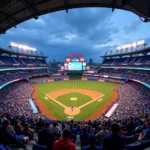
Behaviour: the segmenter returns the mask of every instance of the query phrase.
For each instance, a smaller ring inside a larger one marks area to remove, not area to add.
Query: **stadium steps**
[[[116,60],[115,58],[112,63],[109,65],[114,65]]]
[[[18,63],[16,59],[12,57],[13,61],[17,64],[21,64],[19,62]]]
[[[37,60],[38,64],[42,64],[41,63],[37,58],[36,62]]]
[[[131,61],[129,64],[135,63],[133,62],[136,60],[137,56],[135,56]]]
[[[144,56],[142,57],[137,61],[138,63],[142,61],[141,60],[145,57]]]
[[[20,58],[21,62],[25,65],[27,64]]]

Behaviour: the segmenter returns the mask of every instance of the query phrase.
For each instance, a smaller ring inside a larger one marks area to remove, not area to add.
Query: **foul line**
[[[80,108],[83,108],[88,105],[94,102],[94,101],[98,101],[96,100],[104,96],[102,93],[102,96],[100,96],[84,104],[78,107],[78,108],[82,109]]]
[[[55,99],[51,97],[47,94],[45,95],[55,102],[64,108],[67,108],[67,106],[66,106],[60,102]]]
[[[94,102],[94,101],[98,101],[96,100],[104,96],[102,93],[101,96],[98,97],[82,105],[76,108],[80,108],[79,109],[83,108],[88,105]],[[69,108],[57,100],[53,98],[47,94],[45,95],[48,97],[56,103],[60,105],[61,106],[66,109],[67,108]]]

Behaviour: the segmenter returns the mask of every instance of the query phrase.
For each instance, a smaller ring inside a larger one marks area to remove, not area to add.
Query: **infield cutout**
[[[77,97],[71,97],[70,100],[72,101],[76,101],[77,99]]]

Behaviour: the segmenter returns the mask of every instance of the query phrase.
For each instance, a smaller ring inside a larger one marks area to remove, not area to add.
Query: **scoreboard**
[[[73,71],[79,71],[86,70],[86,62],[84,58],[79,58],[73,57],[75,58],[66,58],[64,65],[64,70]]]

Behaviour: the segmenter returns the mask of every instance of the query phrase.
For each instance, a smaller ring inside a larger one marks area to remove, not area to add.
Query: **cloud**
[[[59,35],[54,34],[47,37],[47,43],[50,44],[69,44],[72,40],[76,38],[78,36],[75,34],[70,33],[66,33],[63,35],[57,34]]]
[[[139,22],[139,20],[136,20],[131,23],[126,25],[123,29],[126,33],[130,34],[139,29],[142,22]]]
[[[111,9],[97,8],[84,8],[80,9],[71,9],[68,14],[64,11],[60,11],[55,13],[51,13],[46,15],[40,16],[38,20],[31,19],[21,24],[17,25],[17,28],[13,28],[7,31],[6,35],[0,35],[0,47],[7,47],[10,41],[22,44],[26,44],[32,47],[36,47],[40,53],[42,51],[44,55],[48,56],[48,60],[53,59],[64,61],[65,58],[68,53],[83,53],[87,60],[91,57],[96,61],[100,61],[100,55],[103,55],[106,51],[114,49],[115,51],[116,46],[147,38],[147,40],[149,36],[147,32],[150,27],[145,25],[139,20],[132,15],[130,16],[131,13],[124,11],[123,15],[124,17],[122,19],[122,11],[117,10],[112,14]]]

